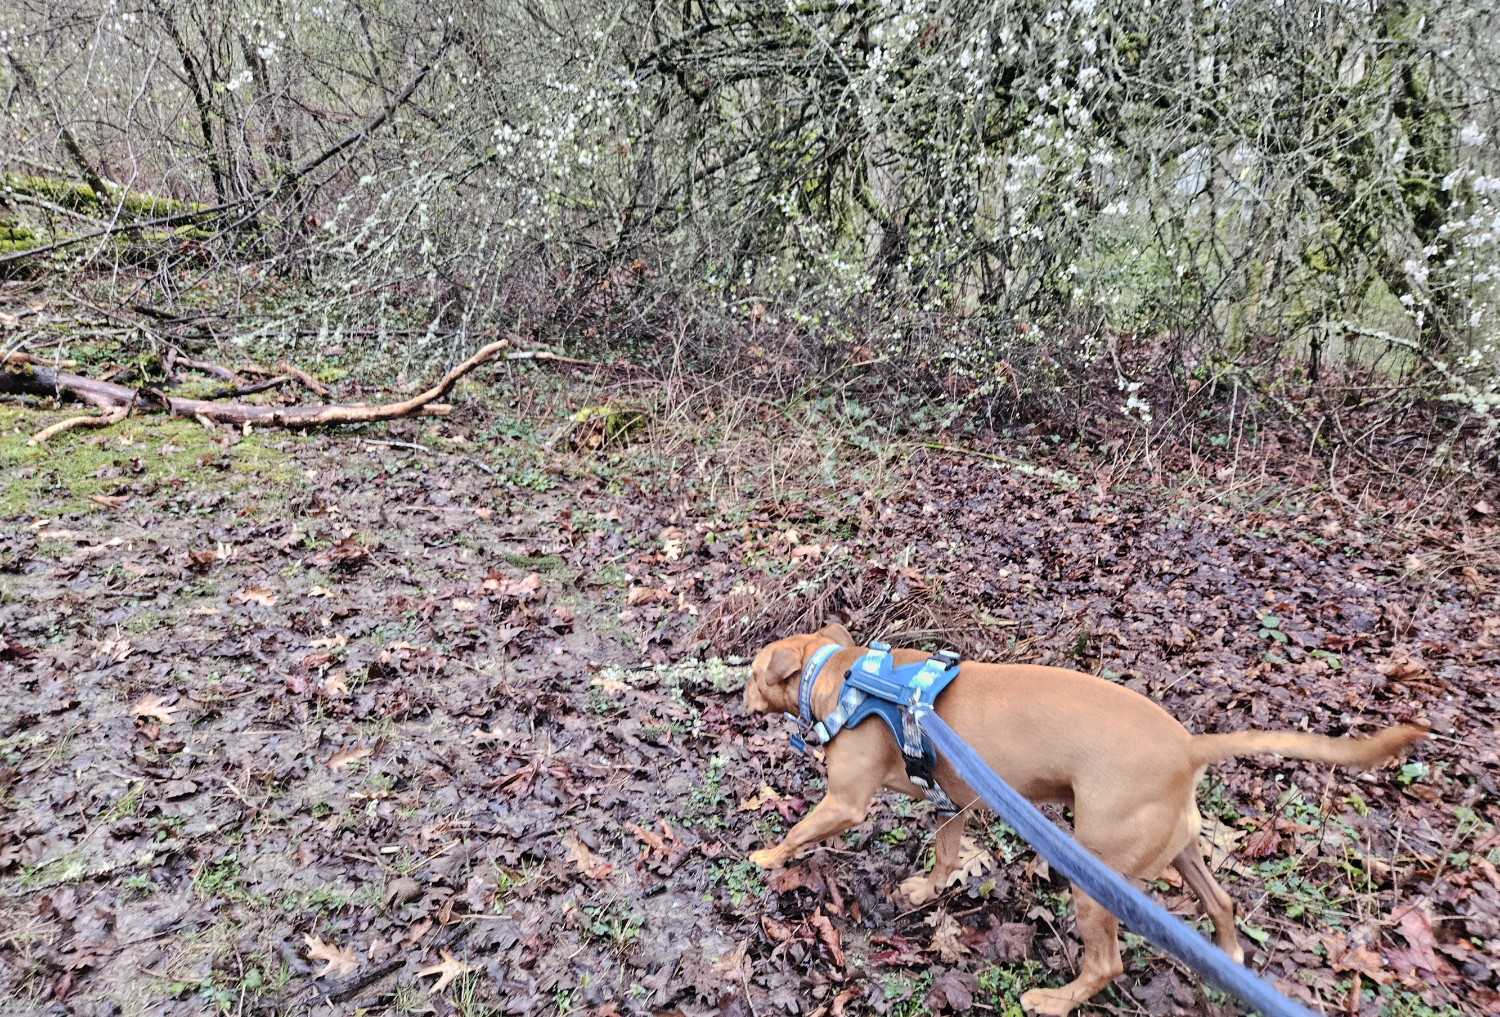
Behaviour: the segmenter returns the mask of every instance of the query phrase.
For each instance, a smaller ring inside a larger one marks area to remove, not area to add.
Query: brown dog
[[[1233,901],[1214,880],[1203,859],[1195,791],[1207,765],[1234,756],[1262,753],[1370,768],[1394,757],[1428,733],[1421,727],[1399,724],[1362,740],[1289,732],[1246,732],[1194,736],[1150,699],[1100,678],[1059,668],[967,662],[936,702],[937,712],[1007,783],[1034,802],[1056,802],[1073,808],[1075,839],[1116,871],[1139,880],[1157,878],[1169,864],[1176,868],[1215,925],[1217,944],[1239,962],[1244,956],[1235,934]],[[861,823],[878,788],[885,787],[921,798],[922,789],[908,781],[899,748],[888,727],[875,718],[838,733],[826,748],[828,794],[775,847],[751,853],[751,860],[765,869],[781,868],[797,851]],[[777,640],[757,654],[744,695],[747,709],[764,713],[797,712],[797,688],[804,663],[820,647],[831,642],[843,646],[822,667],[811,692],[814,718],[823,718],[834,708],[845,673],[864,652],[841,625],[830,625],[816,633]],[[1085,954],[1076,980],[1059,989],[1034,989],[1020,1000],[1029,1013],[1066,1016],[1122,972],[1115,917],[1074,886],[1073,899]],[[935,840],[935,865],[930,875],[906,881],[901,888],[919,903],[942,889],[957,865],[964,822],[960,819],[939,825]],[[967,811],[977,798],[942,758],[934,775],[952,800]],[[927,658],[920,650],[893,650],[897,667]]]

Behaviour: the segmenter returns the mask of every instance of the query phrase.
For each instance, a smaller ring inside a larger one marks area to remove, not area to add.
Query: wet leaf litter
[[[1067,887],[999,824],[970,828],[961,880],[921,908],[904,907],[896,888],[927,864],[927,806],[888,798],[847,838],[769,875],[744,861],[820,799],[822,771],[739,705],[743,666],[716,662],[791,629],[837,617],[860,634],[1089,670],[1155,697],[1194,731],[1285,725],[1338,734],[1413,714],[1432,718],[1438,736],[1403,768],[1365,776],[1272,759],[1225,766],[1202,789],[1212,862],[1241,907],[1246,945],[1289,993],[1371,1016],[1398,1003],[1478,1014],[1497,1000],[1495,665],[1500,659],[1493,567],[1414,568],[1336,504],[1244,512],[1161,488],[1091,490],[941,452],[913,456],[887,492],[810,488],[793,500],[684,499],[675,483],[574,476],[548,492],[497,493],[490,475],[318,435],[288,450],[315,477],[272,507],[241,497],[193,508],[140,496],[92,514],[15,520],[0,540],[3,567],[0,864],[0,976],[11,995],[78,1014],[390,1010],[480,1004],[515,1013],[916,1013],[1004,1007],[1029,986],[1067,980],[1071,921]],[[1131,949],[1117,999],[1146,1012],[1238,1013],[1144,949]],[[1186,916],[1187,900],[1169,870],[1155,890]],[[1459,541],[1494,540],[1483,515]]]

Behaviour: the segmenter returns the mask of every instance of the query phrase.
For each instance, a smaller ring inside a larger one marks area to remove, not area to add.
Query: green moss
[[[254,432],[229,449],[212,443],[213,435],[193,420],[156,415],[136,417],[101,431],[81,429],[57,436],[44,446],[29,446],[26,439],[44,427],[78,413],[78,408],[38,413],[13,404],[0,404],[0,520],[27,515],[106,510],[88,499],[94,495],[126,494],[144,501],[180,498],[200,491],[234,495],[254,485],[264,498],[283,498],[280,489],[301,483],[290,456],[269,446],[289,439],[283,431]]]
[[[3,178],[3,190],[44,200],[67,209],[87,214],[98,214],[101,210],[101,199],[88,185],[50,177],[15,174],[5,174]],[[110,212],[118,202],[123,214],[133,218],[152,218],[193,213],[205,209],[205,205],[164,198],[141,192],[127,192],[121,202],[120,189],[111,188],[107,203]]]

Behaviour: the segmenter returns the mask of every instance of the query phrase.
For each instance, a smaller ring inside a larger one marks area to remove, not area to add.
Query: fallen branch
[[[129,414],[132,404],[127,404],[104,414],[72,417],[50,425],[29,438],[27,444],[33,446],[43,443],[58,434],[80,427],[101,428],[122,422]]]
[[[568,357],[544,350],[526,350],[507,354],[506,359],[511,361],[526,360],[544,360],[576,365],[591,366],[598,366],[595,362]]]
[[[331,390],[319,382],[309,374],[285,361],[281,361],[277,366],[278,370],[290,375],[306,388],[320,396],[326,397],[331,395]]]
[[[234,398],[239,396],[256,393],[280,386],[292,380],[292,375],[279,375],[256,383],[217,390],[209,394],[208,398],[217,400]]]
[[[150,389],[151,400],[161,403],[173,415],[200,417],[222,423],[285,427],[303,427],[345,423],[364,423],[420,415],[446,416],[452,407],[436,403],[461,378],[511,345],[506,339],[485,346],[468,359],[450,370],[437,384],[412,398],[381,405],[355,404],[273,407],[173,397]],[[71,394],[80,400],[110,411],[135,403],[140,391],[28,364],[0,368],[0,393],[47,395]]]
[[[229,369],[216,364],[188,359],[179,354],[174,358],[174,363],[199,372],[220,378],[233,384],[237,384],[240,379],[234,372]]]
[[[4,359],[0,363],[7,364],[33,364],[54,367],[77,367],[77,360],[50,360],[41,358],[22,352],[5,353]]]

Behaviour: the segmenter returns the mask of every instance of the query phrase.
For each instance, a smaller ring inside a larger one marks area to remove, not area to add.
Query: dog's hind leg
[[[1020,1001],[1026,1013],[1051,1017],[1064,1017],[1104,988],[1123,971],[1118,939],[1119,921],[1107,909],[1080,891],[1076,884],[1072,888],[1077,927],[1084,944],[1083,960],[1077,977],[1070,983],[1060,988],[1032,989],[1023,994]]]
[[[1200,843],[1196,837],[1173,859],[1173,865],[1199,900],[1204,912],[1214,924],[1217,944],[1237,963],[1244,963],[1244,952],[1238,940],[1235,928],[1235,903],[1212,876],[1203,859]]]

